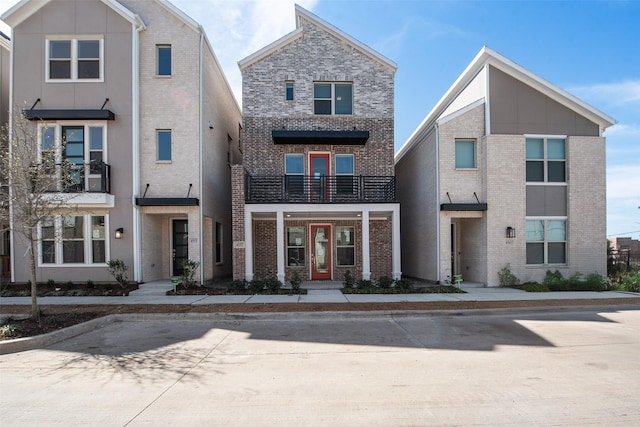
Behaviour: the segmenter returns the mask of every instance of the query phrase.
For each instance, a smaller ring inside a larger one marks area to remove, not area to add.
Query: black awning
[[[272,135],[274,144],[315,144],[338,145],[364,145],[367,141],[369,137],[369,131],[332,131],[322,130],[312,131],[290,130],[273,130]]]
[[[440,205],[441,211],[487,211],[487,203],[444,203]]]
[[[136,198],[136,205],[141,206],[199,206],[199,198],[192,198],[186,197],[188,198]]]
[[[43,109],[34,110],[33,108],[28,110],[23,110],[25,117],[29,120],[98,120],[115,120],[115,114],[111,111],[107,109],[94,110],[86,109],[57,109],[53,110]]]

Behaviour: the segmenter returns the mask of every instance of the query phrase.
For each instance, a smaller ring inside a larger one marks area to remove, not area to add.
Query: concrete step
[[[166,295],[166,292],[173,289],[173,287],[168,279],[163,281],[156,281],[145,283],[139,285],[139,289],[130,293],[130,295],[139,296],[162,296]]]

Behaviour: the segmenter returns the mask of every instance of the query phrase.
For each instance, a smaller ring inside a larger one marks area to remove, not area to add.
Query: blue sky
[[[395,148],[399,148],[484,45],[488,46],[543,78],[571,93],[616,119],[619,123],[605,132],[607,140],[607,236],[640,236],[640,1],[531,1],[297,0],[300,5],[396,62],[398,66],[395,83]],[[203,25],[239,102],[241,82],[236,62],[295,29],[293,0],[172,0],[172,3]],[[17,0],[0,0],[0,12],[9,9]]]

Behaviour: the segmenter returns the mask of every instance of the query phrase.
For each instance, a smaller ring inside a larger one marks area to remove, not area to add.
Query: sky
[[[493,49],[539,76],[567,91],[617,120],[617,124],[606,131],[607,143],[607,237],[640,237],[640,1],[448,1],[400,0],[171,0],[171,2],[203,26],[240,105],[241,101],[241,78],[237,62],[295,29],[294,7],[296,3],[397,63],[398,67],[395,80],[395,150],[399,149],[484,45]],[[0,0],[0,11],[4,12],[18,0]],[[0,27],[7,35],[9,29]]]

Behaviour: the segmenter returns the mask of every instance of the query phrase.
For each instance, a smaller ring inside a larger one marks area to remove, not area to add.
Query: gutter
[[[132,42],[132,85],[133,89],[132,94],[132,164],[133,174],[132,185],[133,189],[132,193],[133,221],[133,254],[134,280],[140,284],[143,279],[141,268],[141,217],[140,210],[135,201],[140,185],[140,168],[139,151],[140,117],[139,84],[140,86],[139,42],[140,32],[147,28],[141,21],[139,25],[132,24],[133,33]]]
[[[199,46],[199,120],[198,124],[199,142],[199,187],[200,199],[203,195],[203,58],[204,32],[203,28],[199,26],[200,33]],[[204,284],[204,241],[203,218],[203,204],[200,204],[198,208],[199,212],[198,218],[199,224],[199,248],[200,270],[200,284]]]
[[[440,244],[441,238],[441,231],[440,218],[441,214],[439,209],[440,205],[440,192],[439,159],[439,125],[437,120],[434,125],[435,133],[435,146],[436,154],[435,152],[436,162],[436,216],[437,220],[436,235],[436,243],[437,253],[436,260],[437,264],[436,268],[437,274],[436,278],[438,284],[441,282],[441,264],[440,260],[441,250]]]

